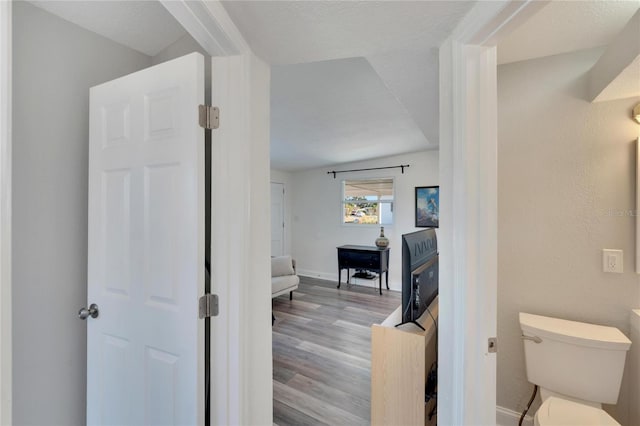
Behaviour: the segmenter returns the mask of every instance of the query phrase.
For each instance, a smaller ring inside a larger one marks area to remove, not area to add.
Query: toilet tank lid
[[[630,348],[631,342],[619,329],[612,327],[585,323],[537,315],[522,312],[519,314],[521,329],[527,335],[534,335],[544,339],[545,337],[554,340],[584,346],[613,350],[622,350],[626,351]]]

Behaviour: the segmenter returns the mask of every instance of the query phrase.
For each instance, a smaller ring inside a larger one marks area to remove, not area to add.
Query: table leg
[[[386,274],[386,287],[388,291],[389,289],[389,276],[388,276],[389,274],[387,269]]]
[[[379,273],[379,292],[381,296],[382,294],[382,275],[383,274]]]
[[[339,289],[341,285],[341,270],[342,270],[339,266],[339,276],[337,288]]]

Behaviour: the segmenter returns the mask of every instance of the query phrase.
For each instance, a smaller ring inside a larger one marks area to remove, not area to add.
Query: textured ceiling
[[[123,45],[127,46],[147,55],[153,56],[186,34],[184,30],[158,1],[56,1],[46,0],[44,1],[30,1],[34,5],[88,30],[96,33]]]
[[[438,55],[437,49],[471,7],[474,2],[452,1],[228,1],[223,4],[255,53],[271,64],[280,65],[310,63],[301,68],[274,67],[272,71],[272,110],[312,111],[323,115],[322,107],[330,103],[339,107],[340,120],[327,122],[308,120],[295,114],[279,117],[272,115],[272,165],[282,168],[296,168],[296,158],[301,159],[300,164],[317,166],[391,155],[429,148],[437,148],[439,139]],[[298,76],[295,85],[280,77],[286,72],[296,73],[300,68],[313,75],[315,79],[305,80]],[[321,73],[334,67],[347,73],[346,79],[337,81]],[[348,85],[344,82],[370,81],[377,73],[377,84]],[[361,58],[356,60],[332,63],[325,61],[346,58]],[[373,99],[387,104],[374,107],[367,103]],[[293,96],[293,90],[306,92],[304,97]],[[314,90],[313,86],[321,83],[327,90]],[[381,114],[381,106],[389,109],[390,115]],[[330,90],[333,83],[341,90]],[[305,89],[303,81],[312,86]],[[364,73],[359,79],[357,72]]]
[[[559,54],[584,49],[608,45],[623,28],[635,12],[640,6],[640,0],[625,1],[561,1],[556,0],[548,4],[504,39],[499,42],[498,49],[498,64],[507,63]]]
[[[351,58],[298,65],[276,66],[272,67],[271,106],[271,154],[273,168],[284,170],[299,170],[422,150],[436,147],[429,144],[404,107],[388,89],[365,58]]]
[[[374,55],[395,50],[426,50],[439,46],[451,32],[457,23],[471,7],[474,2],[456,1],[238,1],[226,1],[224,6],[256,54],[272,64],[290,64],[342,58]]]

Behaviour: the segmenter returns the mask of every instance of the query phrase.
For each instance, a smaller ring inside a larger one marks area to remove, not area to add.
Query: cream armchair
[[[280,256],[271,258],[272,293],[272,298],[276,297],[289,292],[291,301],[292,297],[292,291],[298,288],[299,282],[299,278],[296,274],[295,267],[296,264],[294,259],[289,256]]]
[[[276,297],[289,292],[289,299],[292,300],[292,291],[298,288],[299,278],[296,274],[295,267],[295,260],[288,256],[272,257],[271,260],[272,290],[272,298]],[[275,321],[275,317],[272,312],[272,326]]]

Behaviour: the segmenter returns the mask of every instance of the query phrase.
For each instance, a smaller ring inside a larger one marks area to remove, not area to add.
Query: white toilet
[[[602,409],[602,403],[616,404],[618,398],[625,362],[626,354],[632,343],[618,328],[590,324],[524,313],[520,313],[519,317],[524,343],[527,376],[529,381],[539,386],[542,403],[534,418],[535,426],[606,426],[620,425]]]

